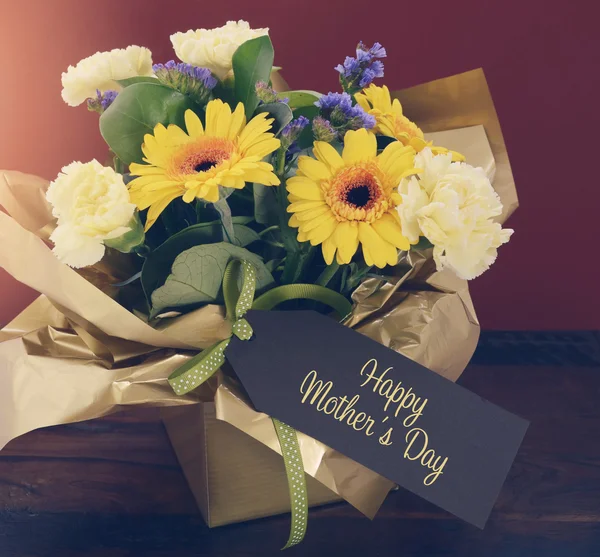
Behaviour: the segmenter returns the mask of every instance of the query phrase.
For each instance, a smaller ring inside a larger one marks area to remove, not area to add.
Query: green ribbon
[[[248,261],[232,260],[226,268],[223,280],[223,293],[225,302],[227,319],[232,322],[232,334],[243,340],[249,340],[253,333],[251,326],[243,316],[252,307],[256,285],[256,271]],[[224,352],[230,342],[231,337],[217,343],[201,352],[176,370],[167,380],[177,395],[187,394],[201,385],[213,375],[225,362]],[[238,291],[238,278],[241,274],[242,290]]]
[[[269,310],[286,301],[297,299],[307,299],[323,303],[333,308],[341,319],[350,313],[352,306],[341,294],[322,286],[309,284],[295,284],[276,287],[254,300],[256,284],[256,273],[254,268],[248,261],[232,260],[227,266],[223,280],[223,293],[226,309],[226,317],[232,324],[232,334],[242,340],[249,340],[253,334],[252,328],[244,316],[249,309]],[[289,539],[283,549],[291,547],[301,542],[306,533],[308,512],[308,502],[304,468],[296,431],[291,427],[276,419],[272,419],[279,441],[287,475],[291,504],[291,527]],[[191,392],[210,378],[225,362],[224,352],[231,341],[231,337],[216,343],[203,351],[180,367],[167,379],[176,394],[181,395]],[[238,283],[241,276],[241,289],[238,288]]]

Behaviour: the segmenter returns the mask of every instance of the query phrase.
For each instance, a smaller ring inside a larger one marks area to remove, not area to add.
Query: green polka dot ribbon
[[[304,469],[296,431],[291,427],[276,419],[272,418],[282,451],[288,483],[291,505],[291,526],[289,538],[286,544],[282,549],[286,549],[300,543],[303,539],[307,529],[308,507],[308,500]]]
[[[319,285],[305,284],[284,285],[270,290],[255,300],[256,272],[253,266],[247,261],[233,260],[227,266],[223,280],[223,293],[225,302],[227,319],[232,323],[232,334],[242,340],[249,340],[253,334],[252,328],[244,316],[249,309],[269,310],[286,301],[296,299],[307,299],[317,301],[332,307],[342,319],[351,312],[352,306],[341,294]],[[291,529],[289,538],[283,549],[291,547],[301,542],[305,535],[307,526],[308,502],[304,468],[296,431],[291,427],[272,417],[272,419],[279,441],[287,475],[291,504]],[[230,342],[231,337],[215,344],[192,358],[173,373],[168,380],[176,394],[181,395],[188,393],[200,386],[213,375],[225,362],[224,353]],[[241,289],[237,286],[241,277]]]
[[[225,302],[227,319],[232,322],[232,335],[236,336],[241,340],[249,340],[253,333],[251,326],[243,316],[252,307],[256,285],[256,272],[253,266],[247,261],[233,260],[227,266],[223,280],[223,291]],[[175,371],[168,380],[175,393],[181,396],[197,388],[213,375],[225,362],[224,352],[230,342],[230,338],[219,342],[195,356]],[[242,288],[238,291],[238,279],[241,273]]]

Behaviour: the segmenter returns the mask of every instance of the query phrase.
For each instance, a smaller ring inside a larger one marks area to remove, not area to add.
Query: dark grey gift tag
[[[254,337],[246,342],[233,337],[225,355],[257,409],[324,443],[396,483],[457,516],[482,528],[486,522],[526,431],[528,422],[500,408],[405,357],[346,327],[325,316],[312,311],[251,311],[245,314],[254,331]]]

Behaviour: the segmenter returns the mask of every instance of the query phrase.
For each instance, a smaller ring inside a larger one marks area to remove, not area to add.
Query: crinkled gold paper
[[[115,301],[111,284],[123,274],[109,261],[80,273],[58,262],[46,243],[54,223],[44,196],[47,181],[16,172],[1,172],[0,177],[0,203],[9,215],[0,212],[0,266],[20,281],[41,293],[40,297],[0,332],[0,448],[16,437],[37,428],[95,418],[131,405],[173,406],[215,400],[217,417],[226,421],[279,453],[279,446],[270,418],[253,410],[232,382],[219,375],[191,395],[177,397],[166,382],[167,376],[198,350],[230,335],[221,306],[207,306],[183,316],[161,321],[160,327],[153,328]],[[466,367],[478,341],[479,326],[466,283],[447,272],[437,273],[428,253],[413,252],[404,254],[392,277],[369,278],[353,293],[354,309],[346,324],[454,381]],[[476,70],[397,93],[403,103],[405,113],[423,127],[431,140],[465,154],[469,163],[486,169],[505,205],[502,221],[517,207],[516,192],[500,129],[482,70]],[[300,444],[306,472],[370,517],[374,515],[393,483],[315,440],[300,433]]]

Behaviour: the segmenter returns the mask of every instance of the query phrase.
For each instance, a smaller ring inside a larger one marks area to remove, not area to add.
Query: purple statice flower
[[[313,133],[315,140],[330,143],[338,138],[338,133],[336,129],[332,126],[330,122],[321,116],[318,116],[313,119],[312,128]]]
[[[280,134],[280,139],[282,148],[286,149],[291,149],[298,139],[303,131],[310,122],[309,119],[303,116],[300,116],[293,120],[283,128]]]
[[[278,102],[284,103],[288,103],[289,99],[287,98],[280,98],[277,92],[264,81],[258,81],[255,86],[256,93],[260,103],[263,104],[268,104]]]
[[[157,64],[153,65],[153,70],[159,82],[180,92],[189,96],[197,102],[202,104],[208,101],[212,90],[217,85],[218,81],[207,68],[197,67],[190,64],[182,63],[177,63],[172,60],[164,64]]]
[[[105,110],[112,104],[112,103],[116,98],[118,94],[118,92],[114,90],[110,90],[106,91],[102,94],[101,105],[104,111]]]
[[[96,98],[92,98],[88,99],[87,104],[88,110],[97,112],[101,114],[110,106],[117,96],[119,92],[112,90],[101,92],[100,90],[96,90]]]
[[[344,63],[339,65],[335,68],[340,74],[340,81],[345,91],[349,92],[352,94],[361,90],[371,84],[374,79],[382,77],[384,68],[383,63],[379,59],[387,56],[386,50],[380,43],[376,43],[370,48],[366,47],[361,41],[356,48],[356,57],[346,57]]]
[[[315,104],[320,110],[320,114],[337,132],[338,138],[342,139],[347,130],[356,130],[362,128],[370,129],[374,127],[376,123],[375,117],[365,112],[363,108],[358,105],[353,105],[351,96],[347,93],[329,93],[323,96]]]

